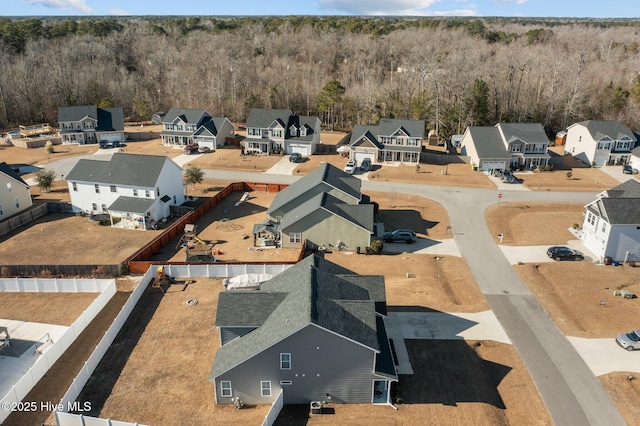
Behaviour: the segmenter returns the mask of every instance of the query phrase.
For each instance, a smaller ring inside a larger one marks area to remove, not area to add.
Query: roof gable
[[[9,178],[23,185],[27,188],[29,188],[29,185],[21,178],[19,174],[14,171],[6,162],[0,162],[0,173],[4,174],[5,175]]]
[[[611,140],[628,140],[635,141],[636,139],[634,133],[629,128],[618,121],[612,120],[589,120],[581,122],[575,124],[586,127],[594,141],[598,141],[603,140],[608,137]]]
[[[288,123],[290,116],[294,114],[288,109],[274,109],[252,108],[247,119],[246,128],[270,128],[275,121],[279,121],[279,124],[284,128],[286,123]]]
[[[175,123],[178,118],[181,121],[186,124],[192,124],[197,126],[201,125],[204,121],[208,121],[211,117],[207,111],[203,109],[195,109],[175,108],[171,108],[167,114],[162,118],[162,123]]]
[[[471,137],[471,141],[474,146],[480,160],[487,159],[510,159],[510,155],[506,149],[501,137],[499,130],[495,127],[491,126],[471,126],[467,129]]]
[[[500,131],[504,138],[505,143],[508,144],[520,140],[527,144],[542,143],[549,143],[549,140],[541,124],[537,123],[498,123],[496,126]]]

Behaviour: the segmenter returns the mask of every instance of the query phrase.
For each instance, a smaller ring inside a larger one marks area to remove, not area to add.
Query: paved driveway
[[[616,344],[614,335],[610,338],[590,339],[567,336],[570,342],[585,361],[587,365],[596,376],[618,371],[623,371],[640,373],[640,351],[626,351]],[[628,330],[620,330],[623,332]]]
[[[447,255],[460,257],[461,255],[454,238],[440,240],[436,239],[422,238],[418,238],[415,243],[409,244],[403,242],[389,243],[384,243],[384,252],[391,253],[409,253],[430,254]]]
[[[289,161],[289,156],[285,155],[276,163],[270,168],[264,172],[268,174],[285,175],[292,175],[294,170],[298,165],[298,163],[294,163]]]
[[[618,165],[619,166],[605,166],[598,169],[612,177],[620,182],[625,182],[630,179],[638,178],[640,175],[634,175],[624,174],[622,171],[622,166]]]

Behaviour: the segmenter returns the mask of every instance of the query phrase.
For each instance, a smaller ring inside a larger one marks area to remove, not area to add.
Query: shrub
[[[571,179],[572,177],[573,176],[571,171],[569,171],[566,173],[567,179]]]
[[[573,225],[573,229],[577,229],[576,230],[580,228],[580,225],[578,223],[574,223]]]
[[[374,254],[381,254],[383,249],[384,244],[382,240],[373,240],[371,243],[371,249]]]

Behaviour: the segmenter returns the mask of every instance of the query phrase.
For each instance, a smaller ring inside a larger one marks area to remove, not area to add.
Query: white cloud
[[[131,13],[125,10],[118,8],[112,8],[109,13],[110,15],[123,16],[130,16],[131,14]]]
[[[360,15],[423,15],[430,14],[429,12],[422,10],[427,8],[440,0],[318,0],[319,5],[325,9],[339,10]]]
[[[493,3],[511,3],[522,4],[527,2],[529,0],[492,0]]]
[[[24,2],[30,4],[41,5],[49,8],[60,9],[72,9],[81,12],[89,14],[93,12],[93,9],[86,4],[86,0],[21,0]]]

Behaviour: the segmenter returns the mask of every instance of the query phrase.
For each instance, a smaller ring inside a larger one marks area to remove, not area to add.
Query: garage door
[[[101,141],[112,142],[122,142],[120,133],[115,133],[113,134],[103,134],[99,137]]]
[[[481,165],[480,170],[499,169],[505,169],[506,167],[506,162],[504,161],[482,161]]]
[[[292,144],[289,146],[289,150],[288,154],[298,153],[304,156],[310,155],[309,149],[309,145],[297,144]]]
[[[361,164],[362,160],[365,158],[369,158],[372,163],[374,162],[374,157],[375,157],[374,153],[366,152],[356,152],[358,151],[354,152],[354,160],[355,160],[357,164]]]

